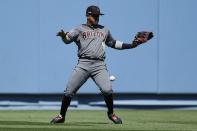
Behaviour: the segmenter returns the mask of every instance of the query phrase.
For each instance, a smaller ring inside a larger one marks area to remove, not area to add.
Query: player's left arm
[[[133,41],[132,40],[131,44],[126,43],[113,39],[113,38],[110,33],[109,31],[108,34],[108,35],[106,39],[106,42],[105,42],[107,46],[117,49],[121,50],[125,49],[129,49],[134,48],[141,44],[145,43],[153,37],[153,33],[151,32],[147,32],[143,31],[145,32],[138,32],[135,37]]]

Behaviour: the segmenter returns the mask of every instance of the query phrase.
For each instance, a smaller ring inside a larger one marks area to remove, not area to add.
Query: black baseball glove
[[[152,38],[153,38],[154,34],[153,36],[153,32],[143,31],[139,32],[135,35],[134,41],[133,39],[133,44],[137,45],[135,46],[145,43]]]

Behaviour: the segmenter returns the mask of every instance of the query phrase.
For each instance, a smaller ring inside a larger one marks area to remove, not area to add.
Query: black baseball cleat
[[[121,117],[120,119],[117,115],[113,114],[108,114],[108,118],[114,122],[116,124],[122,124],[122,122]]]
[[[60,123],[64,123],[65,119],[66,118],[61,116],[63,115],[60,115],[56,116],[56,117],[52,119],[50,123],[53,124]]]

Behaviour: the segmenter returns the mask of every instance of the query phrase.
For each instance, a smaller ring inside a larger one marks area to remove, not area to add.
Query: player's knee
[[[64,92],[64,95],[68,97],[71,97],[72,98],[75,94],[76,93],[68,89],[67,88]]]
[[[67,97],[71,97],[71,98],[76,94],[69,92],[64,92],[64,95]]]
[[[72,97],[76,94],[77,90],[77,89],[73,83],[72,82],[68,82],[65,90],[64,91],[65,96]]]
[[[104,89],[103,91],[102,89],[102,94],[106,96],[109,95],[113,93],[113,90],[111,89]]]

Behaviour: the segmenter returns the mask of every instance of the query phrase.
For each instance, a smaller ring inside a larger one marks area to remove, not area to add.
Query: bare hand
[[[66,37],[66,33],[61,29],[61,31],[57,33],[56,37],[57,36],[60,36],[62,38]]]

